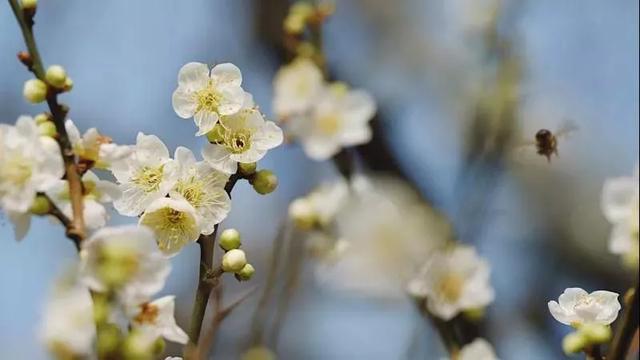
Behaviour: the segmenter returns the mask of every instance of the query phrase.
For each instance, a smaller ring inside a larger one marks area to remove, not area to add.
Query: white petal
[[[191,91],[203,88],[207,83],[209,79],[209,70],[208,65],[201,63],[195,62],[191,62],[186,64],[179,70],[178,81],[179,86],[184,88],[189,91]]]
[[[30,227],[31,220],[31,216],[29,212],[22,213],[10,211],[7,211],[7,215],[10,221],[12,222],[14,230],[15,239],[19,241],[23,239],[26,235]]]
[[[237,170],[237,162],[231,159],[230,154],[223,146],[212,144],[205,144],[202,150],[202,155],[204,159],[210,166],[219,171],[229,174],[234,174]]]
[[[232,87],[226,87],[219,89],[221,97],[220,103],[218,109],[219,115],[231,115],[239,111],[245,101],[245,92],[239,87],[230,86]]]
[[[571,325],[571,323],[576,321],[577,318],[573,315],[567,314],[563,308],[555,301],[548,301],[548,307],[551,314],[557,321],[566,325]]]
[[[71,143],[71,144],[75,146],[81,139],[81,135],[78,128],[75,125],[72,120],[68,119],[65,122],[65,128],[69,139]]]
[[[362,124],[355,126],[346,126],[340,134],[341,143],[345,146],[350,146],[362,144],[366,143],[370,141],[372,137],[372,132],[370,128],[367,124]]]
[[[230,159],[235,162],[247,163],[251,163],[256,162],[263,158],[267,151],[259,149],[255,147],[251,147],[251,148],[241,153],[233,154],[230,155]]]
[[[185,91],[186,90],[182,88],[177,88],[174,92],[172,96],[172,105],[177,115],[182,118],[186,119],[191,118],[194,114],[197,107],[197,103],[193,93]]]
[[[138,133],[136,144],[136,151],[135,155],[138,161],[145,165],[157,165],[161,164],[169,158],[169,151],[163,142],[155,135],[146,135],[142,133]]]
[[[262,127],[262,129],[253,136],[252,141],[253,145],[262,149],[268,150],[276,147],[282,144],[283,140],[283,133],[281,129],[273,122],[267,120]]]
[[[340,151],[340,146],[334,139],[324,138],[310,138],[302,141],[303,147],[305,152],[307,156],[314,160],[319,161],[326,160],[336,154]]]
[[[603,188],[601,204],[604,215],[611,222],[615,222],[625,220],[631,216],[632,207],[637,200],[638,192],[638,184],[637,180],[629,177],[610,179],[606,181]]]
[[[105,226],[107,219],[107,214],[106,210],[103,205],[93,200],[89,200],[85,198],[84,204],[83,214],[86,225],[88,229],[94,230]]]
[[[214,126],[218,123],[219,117],[217,113],[202,111],[198,111],[194,116],[194,120],[198,129],[195,135],[200,136],[204,135],[213,130]]]
[[[174,158],[177,162],[180,169],[179,171],[184,171],[196,165],[196,158],[191,150],[182,146],[178,146],[174,154]]]
[[[589,295],[586,291],[580,288],[567,288],[559,297],[558,301],[560,306],[565,309],[572,309],[580,298]]]
[[[242,75],[240,69],[236,66],[230,63],[223,63],[221,64],[215,65],[211,71],[211,79],[217,84],[221,84],[228,85],[236,87],[240,86],[242,82]]]
[[[620,223],[613,226],[610,236],[608,247],[611,253],[621,255],[633,250],[634,250],[634,242],[639,241],[631,233],[629,228],[626,223]]]

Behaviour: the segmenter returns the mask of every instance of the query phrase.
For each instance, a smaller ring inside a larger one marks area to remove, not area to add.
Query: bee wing
[[[558,129],[555,133],[556,138],[565,138],[569,137],[569,135],[579,130],[579,127],[572,121],[568,119],[565,119],[565,120]]]

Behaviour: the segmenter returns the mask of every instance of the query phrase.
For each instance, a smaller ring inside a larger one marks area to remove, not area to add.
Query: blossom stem
[[[609,360],[623,360],[628,352],[633,339],[634,334],[639,326],[639,321],[640,313],[639,308],[640,300],[638,297],[638,292],[639,288],[637,284],[635,288],[631,288],[624,297],[625,309],[622,318],[622,322],[617,328],[606,359]]]
[[[73,217],[69,223],[65,225],[66,229],[66,236],[79,243],[85,238],[85,226],[84,226],[82,194],[83,190],[82,185],[81,178],[77,170],[77,166],[69,139],[65,127],[65,119],[68,111],[67,107],[59,103],[57,97],[59,92],[49,86],[49,88],[46,100],[52,115],[58,136],[56,138],[60,148],[64,162],[65,176],[69,184],[69,189],[72,207]],[[44,68],[36,43],[33,31],[33,12],[24,12],[17,0],[8,0],[11,7],[21,29],[29,55],[29,63],[28,68],[37,78],[46,83],[45,72]]]

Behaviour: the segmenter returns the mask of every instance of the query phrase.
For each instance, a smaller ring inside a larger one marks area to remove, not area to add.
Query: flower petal
[[[203,88],[207,83],[209,79],[209,69],[208,65],[201,63],[195,62],[191,62],[184,65],[179,71],[178,78],[178,82],[179,86],[184,88],[188,91],[191,91]]]
[[[172,105],[177,115],[182,118],[186,119],[191,118],[194,114],[197,107],[197,103],[193,93],[185,91],[183,88],[177,88],[172,95]]]
[[[202,150],[202,155],[204,159],[209,165],[215,169],[223,172],[229,174],[234,174],[237,170],[237,162],[232,159],[229,152],[223,146],[212,144],[206,144]]]
[[[240,69],[236,66],[230,63],[223,63],[221,64],[215,65],[211,71],[211,78],[216,84],[223,85],[227,85],[235,87],[241,86],[242,80],[242,75]]]
[[[211,131],[218,122],[219,118],[218,114],[213,112],[199,111],[194,116],[194,120],[199,130],[194,134],[197,136],[207,135],[206,134]]]

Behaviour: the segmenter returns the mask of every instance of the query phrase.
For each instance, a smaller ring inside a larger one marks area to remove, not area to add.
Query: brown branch
[[[620,323],[617,328],[607,356],[607,360],[623,360],[628,352],[633,339],[634,334],[638,328],[640,313],[639,309],[638,286],[637,284],[636,287],[629,290],[624,298],[624,302],[625,306],[623,315]]]
[[[78,172],[71,144],[68,137],[65,126],[65,119],[69,108],[59,103],[57,97],[59,91],[49,85],[46,99],[58,134],[57,139],[63,158],[66,178],[69,183],[69,189],[73,214],[73,219],[66,226],[66,235],[77,243],[81,242],[85,236],[85,228],[83,214],[83,191],[81,178]],[[36,43],[33,31],[33,18],[34,12],[31,11],[27,12],[23,11],[17,0],[8,0],[21,29],[28,52],[29,58],[27,67],[38,79],[46,83],[45,72],[44,68]]]

